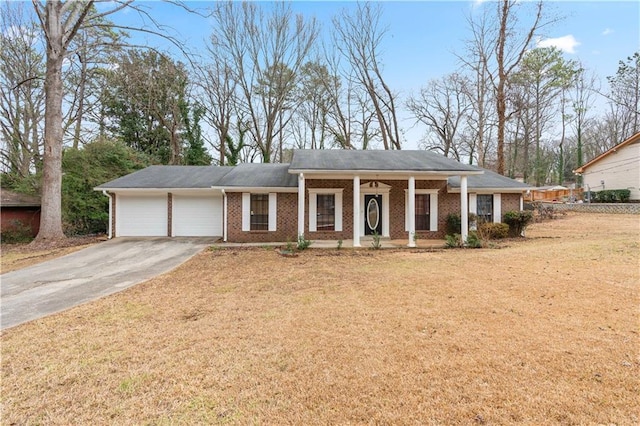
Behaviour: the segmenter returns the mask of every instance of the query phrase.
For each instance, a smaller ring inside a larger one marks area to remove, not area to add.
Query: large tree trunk
[[[62,127],[62,101],[63,95],[62,72],[62,64],[64,57],[64,51],[61,10],[63,4],[58,1],[46,2],[45,24],[48,28],[47,36],[47,70],[45,80],[45,106],[44,152],[43,181],[41,199],[41,213],[40,228],[35,240],[37,242],[65,238],[62,228],[61,193],[62,175],[61,165],[63,132]]]

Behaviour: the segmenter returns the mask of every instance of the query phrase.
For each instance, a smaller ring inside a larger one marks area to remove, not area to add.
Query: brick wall
[[[277,206],[278,214],[277,218],[276,231],[254,231],[242,232],[242,193],[227,192],[227,207],[228,211],[227,218],[227,238],[229,242],[276,242],[297,241],[297,193],[277,193]]]
[[[312,240],[341,240],[353,239],[353,179],[343,180],[336,179],[328,180],[306,179],[305,184],[306,193],[305,202],[305,238]],[[228,242],[244,242],[297,241],[297,193],[279,193],[277,198],[278,208],[277,231],[256,231],[242,232],[242,193],[227,193],[228,223]],[[308,222],[309,202],[309,188],[343,188],[343,210],[342,231],[323,231],[309,232]],[[416,189],[438,189],[438,231],[416,231],[419,239],[439,239],[444,238],[446,225],[446,216],[452,213],[460,215],[460,193],[446,193],[446,181],[432,181],[416,180]],[[391,239],[408,239],[408,233],[405,229],[405,192],[408,188],[408,182],[404,180],[378,180],[379,183],[391,186],[389,194],[389,231]],[[502,194],[502,213],[511,210],[519,210],[520,194]],[[362,180],[360,185],[367,184],[371,180]]]

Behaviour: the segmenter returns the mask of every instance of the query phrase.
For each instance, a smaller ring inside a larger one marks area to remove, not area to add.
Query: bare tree
[[[0,89],[0,134],[2,138],[1,156],[3,172],[7,172],[24,179],[33,172],[39,171],[41,167],[42,139],[42,128],[40,124],[44,114],[44,55],[38,45],[38,29],[36,23],[26,18],[21,2],[5,2],[1,5],[2,17],[0,28]]]
[[[616,121],[617,131],[613,143],[618,143],[623,140],[640,131],[640,51],[638,51],[624,61],[619,61],[619,66],[615,76],[606,77],[610,86],[610,90],[607,96],[610,101],[610,106],[612,118]]]
[[[464,121],[471,106],[466,95],[468,82],[460,75],[456,73],[451,73],[440,79],[431,81],[426,87],[422,88],[418,97],[410,97],[407,103],[407,107],[416,120],[426,125],[430,132],[436,135],[436,141],[426,147],[429,149],[435,149],[441,151],[446,158],[451,155],[460,161],[460,149],[458,145],[458,129]]]
[[[257,3],[248,3],[223,2],[217,5],[213,12],[213,17],[216,22],[212,37],[212,45],[229,59],[227,64],[240,91],[238,108],[245,114],[250,125],[250,132],[261,153],[263,162],[271,162],[274,156],[274,144],[279,136],[283,136],[286,110],[292,108],[288,103],[295,88],[300,69],[307,60],[318,33],[317,25],[314,19],[305,21],[300,15],[294,16],[289,3],[276,3],[267,15]],[[262,94],[255,89],[262,85]],[[264,84],[270,84],[269,90],[265,90]]]
[[[583,145],[584,147],[583,134],[584,128],[587,123],[588,115],[593,105],[595,93],[597,89],[596,84],[596,79],[593,74],[588,75],[586,70],[581,66],[576,75],[571,96],[572,109],[574,116],[572,122],[575,134],[576,146],[576,166],[579,167],[584,164]],[[577,179],[578,186],[582,187],[582,176],[578,174]]]
[[[333,19],[336,37],[335,42],[335,47],[349,63],[353,74],[346,76],[354,78],[356,83],[360,85],[367,94],[373,108],[378,125],[381,138],[385,149],[401,149],[401,144],[397,119],[396,104],[396,96],[391,90],[383,78],[379,55],[380,46],[387,29],[379,27],[382,11],[379,4],[366,2],[359,3],[353,14],[349,14],[346,10]]]

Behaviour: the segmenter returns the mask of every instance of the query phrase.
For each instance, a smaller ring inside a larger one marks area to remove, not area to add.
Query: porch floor
[[[286,246],[288,242],[273,242],[251,243],[227,243],[221,242],[213,245],[217,247],[245,247]],[[408,248],[408,240],[404,239],[397,239],[391,240],[387,238],[380,238],[381,248]],[[441,248],[445,247],[445,241],[438,239],[419,239],[416,243],[416,248]],[[309,248],[326,249],[336,249],[338,245],[338,240],[313,240]],[[373,244],[373,237],[361,237],[361,248],[371,248]],[[342,248],[353,248],[353,239],[342,241]]]

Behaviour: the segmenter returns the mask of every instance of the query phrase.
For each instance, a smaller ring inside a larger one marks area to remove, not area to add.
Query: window
[[[335,194],[317,194],[317,220],[316,225],[318,231],[335,231]]]
[[[269,230],[269,194],[251,194],[250,205],[250,230]]]
[[[334,231],[338,232],[342,231],[342,206],[343,188],[309,188],[308,210],[309,214],[308,218],[309,222],[309,232]]]
[[[479,222],[489,223],[493,222],[492,215],[493,217],[493,195],[489,194],[477,194],[477,217]]]
[[[415,229],[419,231],[430,230],[430,194],[415,194]]]

